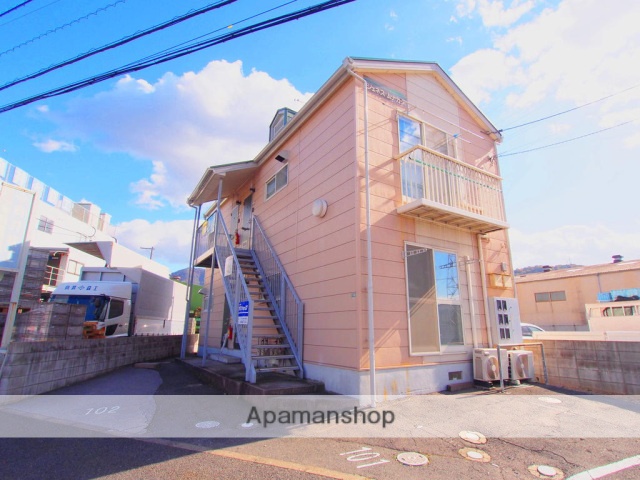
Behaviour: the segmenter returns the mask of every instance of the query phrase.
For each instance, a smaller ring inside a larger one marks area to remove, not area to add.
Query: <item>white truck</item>
[[[85,322],[97,322],[96,329],[105,329],[105,336],[159,335],[177,335],[183,333],[186,309],[186,286],[169,278],[149,271],[140,267],[83,267],[79,281],[61,283],[54,289],[50,302],[87,305]]]

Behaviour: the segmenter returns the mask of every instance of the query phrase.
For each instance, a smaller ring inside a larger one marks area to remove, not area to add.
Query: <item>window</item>
[[[288,181],[288,165],[286,165],[281,169],[272,177],[266,182],[266,199],[270,198],[287,185]]]
[[[457,159],[457,149],[456,140],[457,136],[449,134],[431,125],[403,115],[398,115],[399,139],[399,151],[404,152],[417,145],[422,145],[432,150]]]
[[[67,273],[69,273],[75,275],[80,275],[81,268],[84,265],[74,260],[69,259],[67,265]]]
[[[412,354],[439,352],[447,347],[464,345],[460,299],[457,258],[454,254],[407,244],[405,248],[406,260],[410,339],[410,350]]]
[[[38,226],[38,230],[47,233],[51,234],[53,230],[54,224],[53,220],[49,219],[45,216],[41,216],[39,220]]]
[[[534,294],[536,303],[547,302],[562,301],[566,301],[566,295],[565,291],[558,291],[554,292],[540,292]]]
[[[112,299],[110,303],[108,318],[110,319],[118,317],[123,315],[124,311],[124,301],[122,300]]]

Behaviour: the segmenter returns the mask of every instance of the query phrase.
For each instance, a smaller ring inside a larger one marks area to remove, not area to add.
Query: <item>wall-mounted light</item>
[[[252,187],[251,186],[249,190],[253,193],[257,192],[256,191],[256,188]]]
[[[318,200],[315,200],[312,206],[312,215],[321,218],[325,216],[328,208],[328,204],[327,204],[326,200],[320,199],[316,199]]]
[[[234,203],[236,203],[236,205],[241,205],[241,201],[238,200]]]
[[[282,150],[276,155],[275,159],[280,162],[284,162],[288,160],[289,156],[289,151],[287,150]]]

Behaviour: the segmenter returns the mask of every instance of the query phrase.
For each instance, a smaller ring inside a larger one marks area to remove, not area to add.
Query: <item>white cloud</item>
[[[74,152],[78,149],[74,144],[69,142],[51,139],[39,142],[35,142],[33,145],[40,150],[46,153],[59,152]]]
[[[456,12],[459,18],[472,16],[474,12],[478,12],[484,25],[488,27],[507,27],[517,22],[522,16],[531,11],[535,4],[534,0],[512,0],[506,8],[503,1],[479,0],[462,0],[456,6]]]
[[[637,67],[640,63],[640,30],[637,25],[640,14],[640,3],[621,0],[611,0],[604,9],[601,2],[594,0],[561,0],[555,8],[547,8],[529,21],[521,23],[506,32],[494,32],[491,47],[476,51],[461,59],[451,70],[453,77],[476,102],[488,102],[498,93],[504,96],[506,105],[511,110],[531,109],[544,101],[565,101],[575,105],[581,105],[624,90],[637,83]],[[626,111],[640,106],[640,88],[630,90],[595,105],[593,109],[605,113]],[[464,5],[473,12],[468,1]],[[479,9],[482,2],[473,7]]]
[[[527,266],[550,264],[549,265],[572,263],[584,265],[589,265],[607,263],[611,261],[611,256],[617,254],[623,255],[626,260],[640,259],[640,233],[623,233],[602,225],[568,225],[553,229],[531,233],[526,233],[520,230],[512,228],[509,232],[513,256],[514,267],[519,268]]]
[[[165,205],[182,206],[206,167],[212,165],[252,159],[268,141],[268,126],[277,109],[286,106],[298,110],[312,94],[298,92],[286,79],[278,80],[259,70],[243,74],[241,62],[213,61],[199,72],[188,72],[180,76],[168,73],[154,83],[128,76],[121,79],[111,90],[100,93],[91,98],[74,100],[66,111],[52,116],[69,136],[91,142],[107,151],[125,152],[139,159],[151,161],[152,174],[132,184],[132,190],[137,196],[137,203],[154,209]]]
[[[132,221],[115,224],[115,236],[118,242],[130,249],[145,255],[149,254],[148,250],[141,251],[141,247],[149,248],[153,246],[153,260],[168,266],[172,271],[189,266],[191,236],[193,225],[192,220],[157,221],[152,223],[146,220],[138,219]]]

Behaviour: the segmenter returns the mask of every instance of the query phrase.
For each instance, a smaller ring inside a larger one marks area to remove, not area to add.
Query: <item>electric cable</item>
[[[112,7],[114,7],[122,3],[124,3],[128,0],[117,0],[117,1],[95,10],[81,17],[75,19],[67,23],[49,30],[26,41],[12,47],[0,53],[0,57],[9,53],[11,53],[25,46],[35,42],[41,39],[64,29],[80,22],[88,19],[92,16],[96,16]]]
[[[26,17],[46,8],[56,3],[58,3],[62,0],[53,0],[53,1],[41,7],[31,11],[13,19],[6,22],[2,24],[0,24],[0,27],[7,25],[20,19]]]
[[[286,23],[355,1],[356,0],[328,0],[328,1],[287,14],[257,23],[236,31],[207,40],[148,61],[139,62],[94,76],[15,102],[0,107],[0,113],[6,112],[37,101],[69,93],[121,75],[141,70],[173,60],[240,37]]]
[[[625,122],[606,128],[576,137],[571,138],[563,141],[545,145],[526,150],[521,151],[502,154],[499,154],[499,158],[526,153],[559,145],[581,139],[587,137],[610,130],[626,125],[635,121],[634,119],[629,121]]]
[[[534,120],[525,123],[491,132],[486,133],[500,133],[511,130],[526,126],[546,120],[589,106],[621,94],[634,89],[640,87],[640,83],[633,86],[590,102],[572,108],[564,111],[553,114]]]
[[[225,6],[238,0],[222,0],[208,5],[200,9],[191,11],[186,14],[150,28],[129,36],[96,49],[91,50],[72,58],[17,79],[0,86],[0,91],[30,80],[37,78],[45,74],[69,65],[73,64],[97,54],[126,44],[138,39],[182,22],[194,17]]]
[[[0,12],[0,17],[2,17],[20,8],[25,6],[33,0],[27,0],[22,3],[18,5],[13,7],[8,10],[1,13]]]

